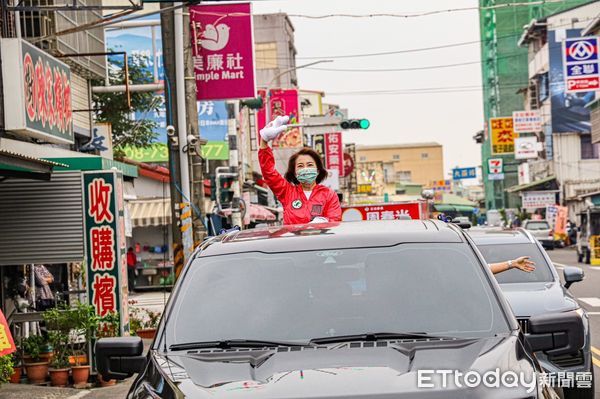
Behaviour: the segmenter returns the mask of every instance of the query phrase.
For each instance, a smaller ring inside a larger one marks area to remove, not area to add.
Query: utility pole
[[[182,236],[180,228],[180,213],[179,209],[182,202],[182,197],[179,188],[181,186],[180,147],[186,143],[179,143],[179,138],[177,133],[178,127],[178,119],[176,77],[174,27],[174,11],[161,12],[161,31],[163,47],[163,54],[166,84],[165,83],[166,90],[165,94],[167,117],[167,123],[175,128],[173,129],[167,129],[168,138],[170,181],[171,219],[173,243],[173,251],[174,267],[177,277],[184,265],[184,255],[182,243]],[[173,3],[161,3],[161,8],[168,8],[173,6]]]
[[[200,211],[200,214],[196,214],[192,219],[195,244],[201,242],[207,235],[206,229],[202,218],[205,210],[204,205],[203,164],[201,156],[201,146],[198,115],[195,75],[192,50],[191,46],[192,40],[190,26],[189,8],[185,6],[183,16],[183,51],[185,83],[185,104],[187,128],[187,134],[198,138],[200,144],[193,149],[188,151],[190,186],[191,195],[189,198],[192,203],[192,207]]]
[[[229,154],[229,172],[235,175],[235,176],[232,182],[232,189],[233,195],[231,209],[232,226],[236,226],[243,227],[240,204],[241,205],[240,172],[239,164],[238,143],[238,129],[237,122],[239,114],[239,104],[235,103],[236,104],[228,103],[228,132]],[[246,204],[246,211],[248,211],[249,204]]]

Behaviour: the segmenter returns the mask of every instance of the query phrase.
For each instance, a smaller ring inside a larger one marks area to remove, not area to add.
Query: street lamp
[[[302,65],[287,69],[282,72],[278,74],[271,80],[266,89],[266,95],[265,93],[266,102],[265,100],[266,106],[266,119],[265,123],[269,123],[271,118],[270,97],[270,91],[273,84],[277,79],[286,74],[299,69],[311,66],[322,63],[326,63],[333,62],[333,60],[319,60],[317,61]]]

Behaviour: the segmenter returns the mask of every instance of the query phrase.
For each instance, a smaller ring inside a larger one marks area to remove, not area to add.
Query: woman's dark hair
[[[288,167],[286,172],[284,176],[286,180],[293,184],[298,185],[300,184],[296,177],[296,164],[297,158],[301,155],[306,155],[310,156],[314,160],[318,173],[316,180],[316,183],[320,183],[329,175],[323,164],[322,159],[317,152],[310,148],[306,147],[300,150],[291,156],[288,163]]]

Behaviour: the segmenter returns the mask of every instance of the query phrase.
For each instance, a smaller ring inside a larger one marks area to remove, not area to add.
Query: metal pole
[[[195,243],[201,243],[206,236],[206,230],[203,218],[205,213],[204,204],[204,196],[203,173],[201,153],[202,140],[199,140],[200,144],[196,148],[197,151],[188,151],[188,161],[190,164],[190,174],[191,178],[189,181],[191,194],[190,201],[198,212],[193,213],[192,223],[193,227],[193,238]],[[201,135],[199,130],[198,107],[195,78],[185,80],[185,95],[186,101],[185,105],[187,121],[188,134],[200,139]],[[190,29],[189,13],[187,7],[183,18],[183,43],[185,43],[184,50],[184,69],[186,78],[195,76],[192,50],[191,46],[192,40]]]
[[[286,74],[299,69],[311,66],[322,63],[326,63],[333,62],[333,60],[320,60],[295,67],[287,69],[280,73],[275,76],[270,82],[266,88],[265,98],[266,100],[266,107],[265,111],[266,119],[266,123],[269,123],[271,121],[270,96],[270,91],[275,81]]]
[[[238,105],[237,103],[233,104],[228,104],[228,131],[229,153],[229,167],[230,173],[238,175],[232,180],[232,189],[233,195],[231,208],[232,206],[232,226],[236,226],[243,227],[240,208],[241,196],[239,173],[238,141],[237,138],[237,116],[239,112]]]
[[[182,8],[177,8],[174,12],[174,29],[175,51],[175,66],[177,94],[177,122],[179,142],[179,150],[182,198],[186,202],[190,202],[191,197],[190,192],[189,164],[188,155],[182,150],[187,142],[187,132],[186,115],[185,74],[183,32],[183,12]]]
[[[181,233],[179,221],[180,217],[179,205],[182,201],[179,189],[180,179],[179,149],[180,145],[176,133],[173,137],[169,136],[167,140],[169,151],[170,189],[171,211],[171,226],[173,241],[173,260],[177,277],[184,264],[184,258]],[[175,56],[173,30],[173,11],[161,12],[161,29],[164,57],[165,79],[165,86],[166,90],[165,94],[167,117],[167,124],[178,126],[178,110],[175,105],[177,101],[175,81]],[[172,7],[172,3],[161,3],[161,9]]]
[[[156,52],[157,54],[156,48],[157,50],[156,43],[156,30],[155,26],[151,26],[152,48],[152,54],[154,77],[154,82],[157,83],[159,82],[158,69],[158,58]]]

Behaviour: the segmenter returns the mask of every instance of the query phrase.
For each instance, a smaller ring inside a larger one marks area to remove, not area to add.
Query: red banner
[[[12,353],[16,351],[16,347],[13,340],[8,324],[1,310],[0,311],[0,356],[4,356]]]
[[[340,176],[344,176],[344,166],[343,151],[342,136],[341,132],[333,132],[325,134],[325,149],[326,169],[331,170],[338,170]]]
[[[288,115],[290,118],[289,124],[296,124],[300,122],[299,108],[300,110],[298,90],[294,89],[275,89],[270,91],[270,97],[268,102],[270,103],[271,114],[270,119],[272,120],[278,116]],[[301,132],[299,128],[291,128],[280,135],[277,139],[273,141],[273,148],[291,148],[300,147],[303,145]],[[257,130],[260,131],[268,122],[266,119],[266,108],[270,104],[267,104],[266,94],[266,90],[259,90],[258,95],[262,97],[265,104],[265,106],[257,112]]]
[[[342,206],[342,221],[349,221],[372,220],[394,220],[401,219],[408,215],[412,219],[423,219],[427,217],[423,211],[426,205],[426,202],[412,202],[408,203],[390,203],[371,205]]]
[[[252,16],[250,2],[239,4],[213,5],[197,5],[189,7],[190,14],[193,58],[198,101],[213,100],[251,98],[255,97],[254,57]]]

